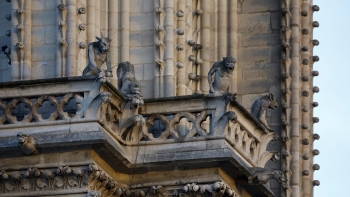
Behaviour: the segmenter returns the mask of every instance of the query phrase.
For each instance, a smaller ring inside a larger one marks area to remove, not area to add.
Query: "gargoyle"
[[[125,62],[119,63],[117,70],[118,82],[118,88],[121,92],[128,100],[132,100],[133,104],[138,105],[143,105],[144,102],[142,96],[140,95],[141,91],[141,89],[140,85],[136,79],[135,75],[134,66],[134,65],[127,61]]]
[[[285,185],[287,181],[287,179],[282,171],[278,170],[272,170],[256,167],[254,168],[250,168],[252,174],[249,178],[248,176],[248,183],[252,185],[259,185],[267,183],[270,179],[274,179],[278,182],[283,185]]]
[[[111,40],[108,38],[103,36],[102,31],[101,34],[101,38],[97,37],[95,38],[99,41],[96,42],[92,42],[88,44],[88,64],[86,68],[85,68],[83,72],[83,76],[98,75],[101,69],[100,69],[103,64],[106,63],[107,68],[106,75],[109,77],[113,76],[112,75],[112,69],[107,54]]]
[[[208,81],[210,88],[210,93],[214,93],[216,95],[221,95],[227,92],[230,84],[231,82],[232,73],[234,69],[236,61],[236,59],[230,56],[226,57],[224,57],[222,61],[218,61],[214,63],[208,74]],[[214,75],[215,73],[214,78],[213,80],[212,77],[213,73]]]
[[[274,95],[272,94],[268,94],[270,95],[266,95],[256,100],[253,104],[251,110],[251,115],[259,121],[267,130],[272,131],[273,131],[268,125],[266,119],[266,113],[268,108],[274,109],[278,107],[278,101],[274,99]]]
[[[31,136],[23,133],[18,133],[17,136],[17,140],[19,144],[20,149],[27,155],[32,154],[37,154],[39,153],[36,147],[37,144],[35,139]]]

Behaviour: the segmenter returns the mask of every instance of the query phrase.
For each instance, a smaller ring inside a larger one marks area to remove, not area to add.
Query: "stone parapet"
[[[233,94],[226,94],[222,96],[208,96],[200,95],[151,99],[145,100],[144,105],[138,105],[127,99],[111,84],[94,77],[74,77],[68,78],[38,80],[17,82],[9,82],[0,84],[0,148],[0,153],[5,159],[25,155],[33,157],[71,150],[94,152],[99,158],[114,170],[133,174],[135,170],[141,173],[146,173],[145,166],[153,171],[162,166],[186,165],[191,169],[197,169],[199,164],[211,168],[221,162],[227,163],[234,168],[238,168],[240,176],[247,177],[252,175],[251,167],[264,167],[267,161],[275,157],[280,153],[270,152],[266,150],[268,143],[276,137],[275,133],[267,130],[240,105]],[[72,185],[72,191],[63,191],[70,193],[81,193],[100,189],[86,187],[85,189]],[[66,163],[66,165],[78,166],[96,160],[95,156],[89,156],[90,159]],[[38,188],[31,185],[30,195],[43,195]],[[223,189],[221,196],[228,192],[231,196],[237,191]],[[107,194],[100,191],[102,196],[114,196],[111,192]],[[20,185],[16,184],[17,192],[23,192]],[[4,173],[8,171],[8,162],[1,167],[6,167]],[[213,187],[209,184],[206,188],[210,192]],[[203,186],[199,186],[192,192],[199,191]],[[53,168],[48,162],[48,166],[40,166],[44,168]],[[263,191],[269,193],[265,186],[256,186],[264,188]],[[7,184],[7,179],[3,179],[3,184]],[[120,160],[116,164],[115,159]],[[203,189],[202,193],[207,191]]]

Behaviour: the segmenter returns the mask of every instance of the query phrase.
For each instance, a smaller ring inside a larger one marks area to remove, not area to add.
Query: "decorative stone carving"
[[[23,133],[18,133],[17,136],[17,140],[20,148],[23,152],[23,153],[27,155],[32,154],[37,154],[39,153],[36,147],[37,143],[35,139],[31,136]]]
[[[87,197],[100,197],[101,195],[101,193],[97,191],[91,190],[93,191],[88,192],[86,196]]]
[[[188,193],[195,193],[204,194],[204,196],[208,196],[205,194],[208,194],[214,197],[222,197],[225,193],[227,197],[228,196],[232,196],[232,197],[236,196],[235,192],[231,189],[226,186],[227,185],[220,181],[217,181],[212,184],[202,185],[198,185],[195,183],[191,183],[186,184],[183,188],[183,192]],[[197,195],[192,195],[195,196]]]
[[[141,92],[141,87],[137,80],[135,76],[134,65],[127,61],[125,62],[119,63],[117,70],[118,82],[118,88],[121,93],[125,96],[127,100],[131,100],[132,101],[134,105],[140,106],[144,104],[143,97],[142,99]]]
[[[135,141],[137,142],[141,140],[143,136],[142,131],[144,131],[146,130],[145,125],[146,121],[144,117],[141,115],[138,114],[131,117],[122,125],[121,132],[122,139],[126,141]]]
[[[89,175],[86,167],[76,167],[72,168],[67,166],[65,167],[59,167],[55,170],[56,169],[46,169],[30,168],[25,171],[19,171],[5,172],[4,170],[0,171],[0,184],[6,185],[2,191],[0,188],[0,194],[5,193],[21,193],[25,192],[28,196],[37,196],[39,191],[43,194],[57,194],[57,192],[61,192],[64,190],[73,190],[87,187],[89,180]]]
[[[6,112],[2,115],[0,115],[0,125],[5,124],[24,124],[29,123],[40,122],[55,121],[59,119],[65,120],[74,119],[78,119],[83,117],[83,113],[82,106],[84,98],[78,93],[74,94],[69,92],[69,94],[59,95],[52,96],[48,95],[26,98],[16,98],[12,99],[0,100],[0,108]],[[43,118],[43,114],[39,114],[39,108],[43,105],[46,100],[51,104],[53,111],[45,114],[49,117]],[[22,102],[28,110],[24,116],[12,114],[12,111],[20,106]],[[75,103],[71,102],[71,103],[77,107],[67,112],[66,105],[72,100],[70,99],[75,99]]]
[[[86,8],[85,7],[81,7],[77,9],[77,13],[80,14],[86,14]]]
[[[63,11],[66,10],[66,5],[62,4],[59,4],[57,7],[59,11]]]
[[[92,42],[88,44],[88,61],[89,61],[87,66],[84,70],[83,72],[83,76],[96,75],[98,75],[101,69],[100,69],[103,64],[106,63],[107,68],[106,73],[107,78],[112,76],[112,70],[109,59],[107,54],[111,40],[108,38],[103,36],[102,31],[101,33],[101,38],[97,37],[95,38],[99,41],[95,42]]]
[[[287,183],[287,179],[282,171],[278,170],[273,170],[262,168],[257,167],[253,168],[250,168],[252,174],[249,178],[248,176],[248,183],[254,185],[258,185],[267,183],[270,179],[274,179],[279,183],[283,185],[281,186],[286,186],[285,184]]]
[[[227,111],[227,106],[232,99],[233,101],[236,97],[236,94],[226,94],[218,103],[216,109],[213,115],[211,127],[211,134],[214,135],[219,135],[223,134],[228,123],[231,121],[235,122],[236,121],[238,117],[236,113],[232,111],[228,110]]]
[[[251,115],[259,121],[267,130],[272,131],[273,131],[268,125],[266,119],[267,108],[274,109],[278,107],[278,101],[275,99],[273,94],[268,94],[270,95],[266,95],[256,100],[253,104],[251,108]]]
[[[232,74],[233,71],[235,66],[236,60],[236,59],[230,56],[226,57],[224,57],[222,61],[218,61],[214,63],[208,74],[208,81],[210,88],[210,93],[214,93],[216,95],[222,95],[222,94],[227,92],[228,89],[231,82]],[[212,76],[213,74],[215,74],[213,79]]]
[[[55,169],[51,168],[44,168],[40,169],[36,168],[30,168],[26,170],[5,172],[4,170],[0,170],[0,195],[3,194],[24,194],[28,196],[46,195],[50,196],[53,195],[66,194],[73,191],[87,192],[86,197],[118,197],[122,196],[126,197],[130,196],[135,197],[147,197],[181,196],[187,194],[197,194],[201,196],[206,196],[221,197],[224,195],[230,197],[236,196],[235,192],[224,183],[221,181],[217,181],[211,184],[198,185],[195,183],[189,183],[184,186],[178,185],[176,189],[164,187],[160,185],[153,186],[148,189],[135,189],[132,191],[129,190],[127,185],[122,185],[118,183],[101,170],[95,164],[91,164],[88,166],[78,166],[74,167],[66,166],[60,166]]]

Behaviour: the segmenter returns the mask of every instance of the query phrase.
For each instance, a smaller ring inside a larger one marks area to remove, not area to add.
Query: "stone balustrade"
[[[14,82],[4,83],[0,91],[0,133],[11,130],[26,133],[28,127],[37,130],[32,134],[55,133],[54,129],[45,127],[55,125],[57,133],[64,132],[65,126],[76,127],[78,131],[85,132],[88,136],[90,131],[99,131],[103,130],[120,143],[122,147],[127,146],[135,147],[140,146],[158,146],[160,150],[163,145],[181,143],[185,144],[190,142],[199,143],[214,140],[224,140],[250,165],[256,167],[264,167],[265,163],[277,153],[266,152],[266,148],[268,144],[275,136],[274,132],[269,132],[236,101],[235,95],[229,94],[222,96],[214,96],[196,95],[145,100],[144,105],[140,106],[125,99],[112,84],[101,82],[93,77],[60,78],[61,81],[55,82],[48,80],[41,80],[26,82]],[[130,157],[137,160],[134,156]]]

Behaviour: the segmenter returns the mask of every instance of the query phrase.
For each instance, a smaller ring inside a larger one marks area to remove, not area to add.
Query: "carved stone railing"
[[[151,144],[161,142],[175,143],[181,141],[193,141],[215,139],[224,139],[231,144],[233,148],[243,156],[251,165],[263,168],[267,161],[271,159],[275,153],[266,151],[268,143],[276,137],[275,132],[269,132],[240,105],[235,99],[235,95],[228,94],[221,97],[204,97],[203,95],[172,98],[154,99],[146,100],[145,105],[140,111],[138,120],[142,120],[127,130],[123,130],[122,136],[122,140],[146,144]],[[163,130],[156,137],[150,130],[157,121],[163,124]],[[181,122],[185,119],[187,121]]]
[[[55,95],[46,95],[40,96],[40,95],[28,97],[12,98],[5,98],[0,100],[0,108],[3,112],[0,118],[0,125],[15,124],[31,123],[38,122],[44,122],[60,120],[81,119],[83,116],[81,105],[82,106],[84,97],[82,92],[78,93],[70,93]],[[51,107],[52,112],[44,113],[40,113],[40,109],[43,105],[45,101],[48,101]],[[77,107],[73,110],[75,111],[69,110],[69,104]],[[17,113],[13,114],[13,111],[17,109]],[[68,102],[73,99],[73,103]],[[45,114],[46,118],[43,117]]]
[[[123,146],[135,146],[153,144],[169,144],[173,143],[221,139],[226,140],[252,167],[264,167],[265,163],[276,153],[266,151],[267,144],[275,137],[274,132],[269,132],[236,101],[235,95],[229,94],[217,97],[199,95],[145,100],[143,107],[128,101],[110,83],[102,83],[94,77],[76,77],[40,81],[30,81],[30,83],[16,82],[11,82],[7,84],[1,84],[0,93],[0,131],[15,128],[37,127],[51,124],[60,125],[87,122],[95,122],[103,128],[116,140]],[[43,113],[39,110],[45,102],[49,104],[45,106],[48,111]]]
[[[34,81],[30,81],[30,84],[25,84],[20,82],[16,83],[4,83],[0,89],[0,128],[23,127],[27,125],[32,125],[49,124],[58,121],[62,123],[74,121],[83,121],[89,119],[99,119],[101,123],[115,129],[118,123],[121,112],[121,104],[123,100],[123,96],[114,91],[110,90],[106,85],[102,84],[93,77],[76,77],[74,78],[67,78],[57,79],[57,82],[49,83],[38,80]]]

